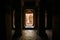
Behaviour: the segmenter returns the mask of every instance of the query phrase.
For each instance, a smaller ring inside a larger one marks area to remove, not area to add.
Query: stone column
[[[39,17],[39,36],[44,40],[48,40],[47,34],[45,32],[45,12],[46,8],[45,10],[46,5],[46,1],[42,0],[40,0],[40,6]]]
[[[5,16],[6,16],[6,21],[5,19],[6,23],[6,28],[7,40],[12,40],[12,26],[13,28],[12,20],[13,22],[12,17],[12,11],[13,10],[9,9],[8,10]]]

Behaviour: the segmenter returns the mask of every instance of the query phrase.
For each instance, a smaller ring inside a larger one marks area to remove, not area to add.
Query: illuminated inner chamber
[[[33,24],[33,13],[29,14],[26,13],[25,15],[26,17],[26,26],[30,26],[28,25],[32,26]]]
[[[25,14],[25,28],[34,28],[33,23],[33,12],[29,10],[29,12],[28,10]]]

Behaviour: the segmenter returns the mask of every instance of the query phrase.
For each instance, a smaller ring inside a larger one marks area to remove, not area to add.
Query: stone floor
[[[48,39],[51,40],[52,40],[52,30],[46,30],[46,34],[48,35]]]
[[[22,34],[21,38],[18,39],[20,40],[42,40],[37,33],[37,30],[22,30]],[[48,39],[51,40],[52,40],[52,30],[47,30],[45,31],[48,36]]]
[[[22,38],[19,40],[36,40],[40,39],[41,40],[39,37],[38,39],[37,30],[23,30],[22,33]]]

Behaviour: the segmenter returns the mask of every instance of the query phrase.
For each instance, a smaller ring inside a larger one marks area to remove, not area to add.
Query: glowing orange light
[[[26,26],[32,26],[33,24],[33,13],[26,13],[25,16],[25,20]]]

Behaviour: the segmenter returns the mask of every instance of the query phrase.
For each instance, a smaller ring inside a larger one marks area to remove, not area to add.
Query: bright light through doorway
[[[34,28],[33,23],[33,13],[26,13],[25,16],[25,26],[26,24],[25,28]]]

